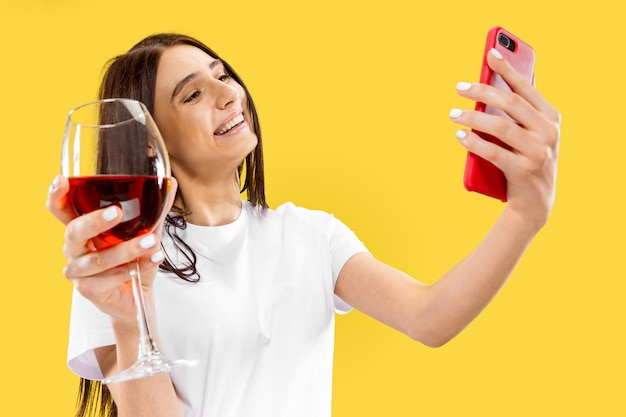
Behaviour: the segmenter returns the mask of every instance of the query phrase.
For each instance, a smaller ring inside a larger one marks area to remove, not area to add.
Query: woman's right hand
[[[159,244],[162,221],[156,229],[159,232],[144,235],[103,249],[98,244],[98,235],[120,223],[122,216],[121,210],[115,205],[77,217],[66,197],[70,186],[67,178],[59,175],[54,180],[48,191],[46,206],[53,215],[66,225],[65,240],[63,252],[68,261],[63,271],[64,276],[73,283],[76,289],[102,311],[119,320],[135,322],[136,316],[131,287],[128,263],[138,259],[141,272],[144,292],[149,293],[159,265],[164,258]],[[175,195],[176,185],[174,181],[171,196]],[[170,205],[174,199],[170,198]]]

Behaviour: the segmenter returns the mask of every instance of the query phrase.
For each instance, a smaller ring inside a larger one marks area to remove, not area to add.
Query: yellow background
[[[624,98],[624,2],[597,0],[578,7],[568,1],[473,2],[452,0],[438,2],[337,0],[298,1],[162,1],[2,0],[0,11],[0,123],[2,147],[2,290],[0,294],[0,416],[72,416],[78,380],[64,365],[71,286],[61,275],[63,229],[44,208],[47,187],[59,168],[60,143],[67,110],[94,97],[103,63],[152,32],[179,31],[201,38],[226,58],[246,81],[257,103],[264,134],[267,165],[267,190],[272,208],[285,201],[332,212],[354,229],[377,257],[430,283],[475,246],[496,218],[503,204],[463,190],[461,181],[465,152],[456,141],[448,113],[451,107],[474,107],[454,93],[456,81],[477,81],[484,36],[490,26],[502,25],[534,46],[537,53],[537,86],[564,115],[557,200],[549,225],[541,232],[502,293],[466,331],[442,349],[428,349],[356,312],[338,318],[333,416],[626,416],[624,400],[625,350],[624,191],[626,138],[623,130]]]

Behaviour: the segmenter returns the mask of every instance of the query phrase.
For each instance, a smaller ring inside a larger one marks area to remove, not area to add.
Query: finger
[[[504,114],[496,112],[494,114],[502,115],[506,114],[511,119],[522,126],[527,127],[532,127],[543,122],[544,118],[534,107],[518,94],[485,84],[479,83],[457,83],[457,92],[462,96],[490,106],[495,109],[500,109]]]
[[[509,62],[494,50],[488,54],[487,61],[490,68],[500,75],[509,86],[511,90],[519,95],[532,106],[547,117],[552,123],[560,123],[561,117],[559,112],[551,105],[544,98],[534,86],[534,78],[529,82],[514,69]]]
[[[464,123],[477,130],[485,132],[497,137],[504,142],[517,149],[527,151],[532,150],[536,144],[529,141],[521,136],[511,137],[504,137],[509,132],[515,132],[519,134],[520,130],[514,128],[514,124],[519,124],[522,128],[538,133],[537,137],[543,138],[547,144],[553,144],[555,139],[560,136],[560,113],[551,107],[552,115],[547,115],[534,108],[518,94],[483,84],[458,83],[457,88],[458,93],[464,97],[488,104],[494,108],[499,109],[511,117],[494,118],[489,116],[475,118],[470,115],[479,113],[462,112],[466,116],[458,119],[458,123]],[[481,121],[480,125],[473,124],[473,119]],[[453,109],[452,112],[460,113],[459,109]],[[495,112],[496,117],[505,115]],[[490,126],[485,123],[495,123]],[[526,144],[531,148],[525,149]]]
[[[516,157],[514,153],[496,144],[482,138],[475,132],[461,129],[456,132],[456,136],[460,143],[470,152],[492,163],[506,174],[509,169],[514,165]]]
[[[83,215],[74,219],[67,224],[65,235],[65,245],[63,251],[65,255],[68,259],[79,256],[90,251],[95,247],[87,244],[104,232],[119,224],[122,219],[122,213],[120,207],[113,205],[106,208],[94,211]]]
[[[155,234],[151,233],[118,244],[105,249],[95,251],[87,252],[76,257],[70,259],[64,270],[64,275],[69,279],[96,276],[107,271],[114,271],[120,266],[125,265],[138,259],[148,259],[155,264],[159,264],[163,260],[163,255],[158,245],[158,240]]]
[[[502,117],[471,110],[451,109],[450,116],[453,122],[467,126],[477,131],[488,134],[498,139],[507,145],[523,153],[530,151],[533,145],[527,138],[523,128],[511,121]]]
[[[47,196],[46,205],[47,209],[59,220],[64,224],[68,223],[77,216],[72,207],[67,202],[67,193],[69,190],[69,184],[68,179],[61,175],[57,175],[49,187]]]
[[[92,302],[97,305],[104,302],[109,299],[114,290],[129,280],[128,265],[121,265],[115,268],[85,277],[77,277],[72,275],[69,263],[64,270],[63,273],[74,286],[77,291]]]
[[[69,263],[63,271],[65,276],[73,283],[76,288],[82,295],[96,303],[104,302],[115,289],[131,279],[128,270],[129,263],[125,263],[112,268],[108,269],[99,273],[86,276],[74,276],[72,267]],[[143,285],[150,285],[152,282],[158,267],[164,257],[162,251],[158,250],[156,252],[147,254],[138,259]]]

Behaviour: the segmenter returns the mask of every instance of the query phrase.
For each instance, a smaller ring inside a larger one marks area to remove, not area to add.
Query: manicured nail
[[[156,240],[154,236],[154,235],[151,234],[141,239],[139,243],[142,248],[147,249],[152,247],[156,244]]]
[[[454,119],[459,118],[463,112],[461,109],[458,109],[454,108],[450,110],[449,116]]]
[[[117,218],[117,211],[116,206],[111,206],[104,210],[102,214],[102,218],[106,221],[111,221]]]
[[[161,251],[154,253],[150,258],[153,263],[161,263],[163,260],[164,259],[164,255],[162,251]]]
[[[53,180],[52,185],[51,183],[51,188],[52,190],[56,190],[58,186],[59,181],[59,177],[57,174]]]
[[[461,141],[464,140],[467,134],[464,130],[457,130],[456,135],[457,139]]]
[[[498,51],[494,48],[493,47],[490,51],[490,52],[495,58],[499,59],[503,59],[503,57],[499,51]]]
[[[472,85],[471,83],[465,82],[458,82],[456,86],[456,89],[460,91],[466,91],[470,89]]]

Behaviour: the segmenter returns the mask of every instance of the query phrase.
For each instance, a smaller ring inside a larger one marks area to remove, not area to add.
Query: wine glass
[[[169,159],[162,138],[154,121],[143,103],[131,99],[113,98],[94,101],[77,107],[69,112],[64,133],[61,162],[62,174],[68,178],[70,186],[67,198],[79,215],[116,204],[122,211],[123,217],[122,222],[98,236],[94,241],[100,250],[143,234],[150,233],[165,213],[171,182]],[[152,336],[144,301],[138,262],[134,261],[128,264],[139,330],[139,352],[137,362],[127,370],[102,380],[104,384],[140,378],[195,364],[194,361],[180,360],[170,361],[160,353]]]

